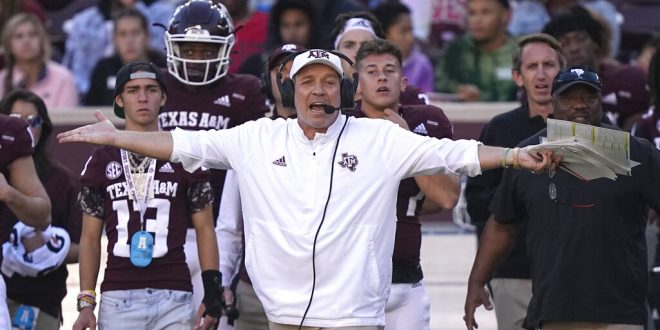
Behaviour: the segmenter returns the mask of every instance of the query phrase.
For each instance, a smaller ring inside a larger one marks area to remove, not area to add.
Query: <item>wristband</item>
[[[504,156],[501,163],[501,167],[504,168],[508,168],[508,166],[506,164],[507,156],[510,149],[511,148],[505,148],[504,152]]]
[[[512,164],[513,168],[518,169],[522,168],[519,162],[519,152],[520,148],[518,147],[517,147],[513,149],[513,159]]]
[[[203,302],[206,308],[205,314],[215,318],[219,318],[221,314],[221,310],[224,305],[222,299],[223,288],[221,284],[222,282],[222,275],[220,271],[216,270],[206,270],[201,273],[204,290]]]

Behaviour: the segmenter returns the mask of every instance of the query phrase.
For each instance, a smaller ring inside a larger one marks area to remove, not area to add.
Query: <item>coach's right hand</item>
[[[480,285],[474,284],[468,284],[468,290],[465,303],[464,310],[465,314],[463,318],[466,324],[467,330],[472,330],[478,328],[478,325],[474,317],[475,309],[482,305],[488,310],[492,310],[493,306],[489,298],[489,294],[485,287]]]
[[[84,307],[79,313],[78,317],[73,326],[71,330],[82,330],[86,329],[95,330],[96,328],[96,319],[92,307]]]

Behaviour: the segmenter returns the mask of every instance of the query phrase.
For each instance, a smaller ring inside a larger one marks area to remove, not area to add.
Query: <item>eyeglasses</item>
[[[551,182],[549,185],[549,195],[550,199],[553,203],[565,206],[576,208],[590,208],[595,206],[595,204],[576,204],[568,203],[561,201],[560,202],[557,198],[557,188],[555,183]],[[548,170],[548,174],[551,179],[555,176],[556,169],[552,168]]]
[[[34,115],[34,114],[28,116],[24,118],[21,114],[15,113],[13,113],[9,116],[26,120],[30,127],[35,128],[42,127],[40,126],[44,123],[43,122],[42,118],[38,115]]]

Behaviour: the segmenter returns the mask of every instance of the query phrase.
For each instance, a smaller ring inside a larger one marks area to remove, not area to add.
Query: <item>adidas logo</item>
[[[173,168],[169,162],[166,162],[159,170],[159,172],[164,173],[174,173],[174,169]]]
[[[275,165],[286,167],[287,166],[284,155],[281,158],[277,159],[275,161],[271,162]]]
[[[421,123],[413,129],[413,132],[422,135],[428,135],[428,132],[424,124],[425,123]]]
[[[231,106],[230,99],[228,95],[223,95],[225,96],[220,97],[213,102],[214,104],[223,106],[228,107],[230,107]]]

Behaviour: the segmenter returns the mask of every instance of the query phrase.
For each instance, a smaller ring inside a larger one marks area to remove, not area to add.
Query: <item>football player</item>
[[[223,5],[209,0],[190,0],[177,8],[165,34],[168,72],[165,76],[165,84],[169,92],[168,100],[159,116],[160,127],[164,130],[171,130],[177,127],[187,130],[223,130],[263,117],[269,110],[266,104],[266,97],[261,91],[259,79],[250,75],[228,74],[231,53],[235,40],[235,30],[229,13]],[[198,304],[202,297],[200,270],[197,260],[194,229],[189,228],[185,249],[186,257],[191,273],[194,290],[193,304]],[[211,183],[215,200],[213,206],[214,220],[217,216],[226,171],[213,169],[211,173]]]
[[[0,115],[0,132],[2,136],[0,140],[0,209],[9,208],[24,224],[44,231],[49,225],[51,220],[50,214],[51,207],[49,198],[37,175],[32,155],[34,146],[34,141],[29,126],[26,121],[16,118]],[[4,280],[0,277],[0,328],[5,329],[11,328],[11,324],[6,301],[6,289]],[[8,241],[13,224],[3,220],[0,224],[0,242]]]
[[[108,258],[104,279],[101,285],[101,300],[98,323],[99,328],[135,329],[139,328],[164,329],[189,329],[193,327],[192,285],[183,250],[188,224],[192,224],[197,232],[199,256],[202,273],[204,298],[194,322],[203,329],[214,329],[221,311],[221,274],[218,270],[218,253],[211,208],[213,198],[207,171],[186,172],[180,165],[153,159],[112,147],[105,147],[95,151],[86,164],[82,174],[82,187],[79,199],[83,213],[83,228],[80,243],[80,293],[78,297],[78,317],[73,329],[94,328],[96,321],[93,312],[96,302],[95,288],[100,262],[101,237],[104,227],[108,240]],[[114,109],[117,116],[126,120],[126,131],[159,131],[157,115],[167,98],[164,78],[158,68],[150,63],[136,62],[124,66],[117,74]]]
[[[386,329],[398,330],[411,329],[430,329],[430,302],[423,285],[423,276],[420,264],[421,228],[419,218],[425,199],[428,198],[443,209],[451,209],[456,205],[460,192],[459,176],[454,175],[437,175],[433,176],[419,176],[402,180],[399,187],[396,206],[397,220],[393,258],[392,285],[385,309]],[[401,105],[399,101],[400,95],[407,85],[402,69],[402,54],[397,46],[384,39],[375,39],[361,44],[356,56],[356,67],[362,92],[362,109],[355,115],[389,120],[408,130],[420,135],[438,138],[452,138],[453,133],[452,125],[441,109],[430,105]]]

